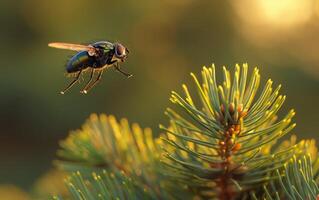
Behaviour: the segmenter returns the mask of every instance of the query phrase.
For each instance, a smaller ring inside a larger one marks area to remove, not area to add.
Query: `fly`
[[[48,46],[55,48],[71,50],[78,52],[67,62],[66,70],[68,74],[75,74],[75,79],[63,90],[59,93],[63,94],[79,81],[81,75],[84,71],[91,70],[90,78],[84,87],[80,92],[84,94],[87,94],[89,90],[93,88],[101,79],[104,69],[114,67],[116,71],[120,72],[128,78],[132,76],[132,74],[127,73],[121,70],[119,64],[120,62],[124,62],[128,56],[129,50],[120,43],[113,43],[106,41],[101,41],[87,45],[64,43],[49,43]],[[94,74],[97,73],[97,77],[93,82]]]

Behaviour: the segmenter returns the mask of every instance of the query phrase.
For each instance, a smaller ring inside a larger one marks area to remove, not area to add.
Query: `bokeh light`
[[[265,29],[270,28],[281,28],[279,29],[290,28],[296,26],[301,25],[309,21],[314,14],[315,8],[314,10],[315,0],[302,0],[304,1],[296,0],[283,0],[279,1],[275,0],[246,0],[242,1],[235,1],[234,4],[236,6],[241,18],[247,22],[255,25],[264,26]]]
[[[317,54],[319,50],[318,42],[319,26],[318,16],[316,16],[318,0],[306,0],[302,1],[296,0],[284,0],[280,1],[272,0],[245,0],[240,2],[236,1],[232,2],[236,18],[234,23],[240,35],[248,42],[256,48],[260,50],[259,54],[268,54],[270,57],[269,61],[273,63],[277,62],[282,59],[282,56],[295,58],[295,62],[301,62],[305,64],[301,68],[314,76],[319,77],[319,69],[318,65],[319,61]]]

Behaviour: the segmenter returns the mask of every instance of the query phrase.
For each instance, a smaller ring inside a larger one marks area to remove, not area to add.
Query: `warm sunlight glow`
[[[265,56],[267,51],[269,53],[267,57],[268,61],[270,58],[279,60],[283,57],[278,57],[275,55],[284,52],[288,55],[308,63],[302,66],[302,68],[308,70],[313,75],[319,75],[318,65],[319,61],[318,52],[317,54],[319,48],[317,44],[319,40],[317,36],[319,32],[319,0],[242,0],[240,1],[232,1],[234,11],[237,15],[236,21],[234,25],[239,34],[248,42],[261,50],[262,50],[261,55]]]
[[[275,0],[258,0],[261,12],[260,14],[264,18],[265,22],[271,23],[279,25],[296,25],[305,22],[311,18],[313,5],[313,0],[279,0],[281,1]]]
[[[319,0],[317,0],[315,3],[315,12],[318,18],[319,16]]]
[[[239,3],[235,3],[235,7],[239,14],[241,18],[245,21],[253,24],[283,27],[289,27],[293,26],[300,25],[308,21],[312,16],[314,12],[314,7],[316,0],[263,0],[244,0]]]

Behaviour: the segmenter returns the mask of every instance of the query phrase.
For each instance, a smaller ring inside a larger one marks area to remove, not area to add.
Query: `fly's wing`
[[[96,55],[97,53],[97,52],[96,48],[90,45],[82,45],[78,44],[64,43],[54,42],[56,43],[49,43],[48,46],[51,47],[60,49],[64,49],[76,51],[87,51],[90,56]]]

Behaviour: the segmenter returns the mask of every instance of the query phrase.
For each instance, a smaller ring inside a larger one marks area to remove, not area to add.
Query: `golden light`
[[[319,60],[318,53],[319,49],[318,45],[319,39],[318,35],[319,31],[319,0],[243,0],[241,1],[232,1],[234,11],[237,16],[234,21],[234,25],[240,36],[244,39],[246,44],[252,45],[257,50],[261,50],[258,54],[259,56],[267,58],[268,61],[278,62],[284,58],[282,57],[291,57],[303,63],[300,67],[308,72],[312,75],[319,77]],[[237,52],[241,52],[239,48]]]
[[[245,21],[254,24],[284,28],[302,24],[308,21],[313,16],[315,9],[314,10],[316,0],[244,0],[234,4],[235,8],[241,18]]]
[[[313,2],[313,0],[279,0],[281,1],[275,0],[260,0],[260,5],[263,16],[266,22],[281,25],[295,25],[300,24],[309,20],[312,14]]]
[[[315,12],[318,18],[319,16],[319,0],[317,0],[315,3]]]

